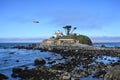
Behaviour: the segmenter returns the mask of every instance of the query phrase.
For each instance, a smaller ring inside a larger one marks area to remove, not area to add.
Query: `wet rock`
[[[87,71],[81,70],[76,70],[72,72],[72,76],[78,79],[78,78],[85,77],[86,77],[90,74],[92,74]]]
[[[0,80],[5,80],[9,78],[5,75],[0,73]]]
[[[37,58],[36,60],[35,58],[34,64],[40,66],[38,65],[43,65],[47,62],[45,60],[41,58]]]
[[[8,54],[14,54],[16,52],[11,52]]]
[[[65,63],[66,64],[62,63],[56,64],[50,67],[57,70],[63,70],[69,72],[70,72],[74,69],[75,65],[73,65],[69,62]]]
[[[27,46],[26,49],[35,49],[36,48],[36,44],[31,44]]]
[[[65,72],[63,75],[62,79],[65,80],[70,80],[71,76],[68,72]]]
[[[80,80],[80,78],[74,77],[72,77],[71,80]]]
[[[102,77],[103,78],[106,73],[106,71],[104,70],[100,70],[96,72],[93,74],[93,77],[99,78]]]
[[[109,69],[107,73],[105,74],[104,79],[105,80],[120,80],[120,65],[117,65]]]
[[[24,49],[25,49],[25,46],[21,46],[17,45],[12,48]]]
[[[57,61],[50,61],[52,62],[48,62],[48,64],[52,64],[56,62]]]
[[[27,46],[25,46],[17,45],[12,48],[24,49],[33,49],[37,48],[36,44],[31,44]]]
[[[19,74],[13,73],[12,72],[11,77],[15,78],[19,76]]]
[[[51,57],[46,57],[46,58],[48,61],[52,60]]]
[[[21,73],[28,70],[25,66],[25,68],[18,67],[14,67],[12,70],[13,73],[10,75],[14,78],[19,77],[22,75]],[[26,76],[26,75],[25,74],[25,76]]]
[[[90,74],[86,71],[83,71],[81,74],[82,77],[86,77]]]
[[[70,76],[71,77],[69,73],[64,71],[58,70],[54,70],[48,67],[42,66],[37,67],[39,68],[27,69],[20,70],[20,72],[15,74],[15,72],[13,76],[15,76],[21,78],[21,80],[70,80]]]
[[[23,69],[19,67],[14,67],[12,70],[13,73],[18,73],[22,71]]]
[[[56,64],[51,67],[54,69],[59,70],[63,70],[64,68],[64,64],[60,63],[58,64]]]
[[[19,60],[16,60],[16,62],[19,62]]]

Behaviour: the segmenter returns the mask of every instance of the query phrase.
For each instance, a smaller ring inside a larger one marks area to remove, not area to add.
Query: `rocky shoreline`
[[[36,68],[28,69],[30,68],[24,67],[26,68],[17,67],[13,68],[12,73],[12,75],[10,75],[14,78],[18,78],[16,77],[26,80],[80,80],[80,78],[82,78],[86,77],[91,76],[94,78],[100,78],[106,80],[120,80],[120,76],[119,78],[120,72],[120,54],[119,49],[112,48],[94,48],[94,50],[91,49],[93,48],[86,48],[86,46],[78,49],[76,47],[74,51],[74,49],[70,47],[70,49],[67,48],[69,47],[64,48],[59,46],[57,49],[57,47],[55,48],[51,47],[51,49],[49,48],[39,48],[34,45],[35,46],[29,46],[25,47],[17,46],[18,47],[14,46],[13,48],[24,49],[38,49],[42,52],[46,51],[50,51],[54,53],[55,54],[59,54],[63,56],[62,60],[63,59],[65,59],[65,63],[61,63],[53,64],[57,61],[48,62],[48,64],[51,64],[51,66],[47,66],[43,65],[47,62],[45,60],[41,58],[37,58],[34,62]],[[115,57],[119,58],[117,60],[113,60],[105,58],[103,57],[106,56]],[[97,59],[106,60],[110,62],[106,64],[103,62],[98,62]],[[0,77],[0,79],[4,79],[8,77],[2,74],[0,76],[4,76],[5,77]],[[88,49],[90,50],[85,50]]]

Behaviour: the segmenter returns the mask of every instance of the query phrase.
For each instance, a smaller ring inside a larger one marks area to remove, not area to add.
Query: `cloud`
[[[85,28],[85,30],[88,29],[102,29],[103,25],[109,23],[113,20],[113,19],[114,18],[109,15],[104,14],[104,15],[93,13],[82,12],[76,11],[77,12],[67,11],[69,12],[65,11],[67,12],[60,12],[62,13],[59,12],[50,14],[48,15],[53,17],[53,18],[50,23],[55,24],[61,26],[70,25],[78,27],[84,30]]]

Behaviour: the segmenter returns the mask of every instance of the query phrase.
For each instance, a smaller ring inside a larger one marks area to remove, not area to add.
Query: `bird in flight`
[[[33,23],[39,23],[39,21],[33,21]]]

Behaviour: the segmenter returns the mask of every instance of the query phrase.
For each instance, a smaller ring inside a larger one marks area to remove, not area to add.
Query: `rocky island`
[[[88,36],[83,35],[75,33],[72,32],[78,28],[74,27],[72,30],[72,26],[66,25],[68,26],[62,27],[65,29],[66,33],[64,36],[63,33],[58,30],[58,32],[55,32],[54,36],[53,36],[49,39],[47,39],[41,42],[40,47],[41,48],[50,48],[52,46],[57,46],[55,47],[60,46],[69,46],[83,44],[92,45],[92,42]]]

